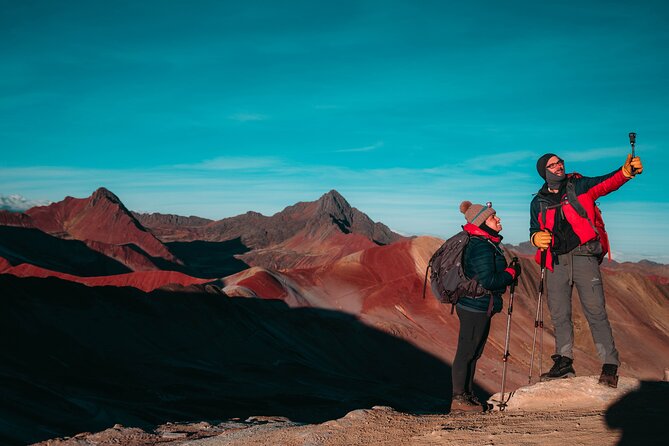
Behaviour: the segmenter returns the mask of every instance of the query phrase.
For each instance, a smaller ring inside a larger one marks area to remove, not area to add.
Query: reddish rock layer
[[[0,257],[0,274],[9,274],[14,276],[23,278],[30,277],[40,278],[53,277],[90,286],[100,286],[131,287],[139,289],[146,292],[149,292],[164,286],[177,284],[183,286],[206,283],[212,281],[209,279],[201,279],[192,277],[176,271],[140,271],[123,274],[95,277],[82,277],[50,270],[25,263],[16,266],[12,266],[4,258]]]

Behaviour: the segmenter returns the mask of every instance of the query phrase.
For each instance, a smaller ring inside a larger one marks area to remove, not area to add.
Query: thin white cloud
[[[269,118],[265,115],[261,114],[247,113],[237,113],[227,117],[232,120],[242,122],[263,121]]]
[[[371,145],[356,148],[352,148],[336,150],[333,152],[337,153],[358,152],[367,152],[375,150],[379,148],[383,147],[384,143],[383,144],[382,140]]]
[[[280,166],[283,164],[278,158],[268,157],[219,157],[212,159],[203,161],[198,163],[188,164],[180,164],[172,166],[177,169],[206,170],[247,170],[260,169]]]
[[[631,147],[626,147],[595,148],[576,151],[566,151],[554,152],[567,161],[579,162],[621,158],[621,164],[627,154],[631,152]]]
[[[507,167],[516,166],[521,163],[526,163],[535,160],[536,153],[529,151],[504,151],[496,154],[466,158],[464,161],[457,158],[454,159],[454,165],[459,169],[463,169],[481,171],[493,170],[502,167]]]

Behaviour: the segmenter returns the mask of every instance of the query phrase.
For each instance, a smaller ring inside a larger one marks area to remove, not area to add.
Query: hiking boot
[[[540,376],[540,381],[546,381],[563,378],[569,378],[575,376],[575,371],[572,365],[573,363],[573,359],[565,356],[557,355],[558,354],[550,356],[554,360],[554,364],[548,372],[544,373]]]
[[[474,401],[478,401],[475,396],[466,393],[464,394],[453,395],[451,406],[451,412],[457,411],[472,412],[483,412],[483,407],[479,402],[478,404]]]
[[[602,371],[599,380],[599,384],[607,385],[612,388],[617,388],[618,378],[617,372],[618,366],[614,364],[604,364],[602,367]]]
[[[482,406],[482,404],[474,394],[470,392],[466,392],[462,395],[472,403],[477,405]]]

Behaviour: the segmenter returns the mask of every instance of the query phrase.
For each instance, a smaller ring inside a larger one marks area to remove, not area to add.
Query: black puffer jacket
[[[502,236],[494,237],[473,224],[468,224],[463,227],[470,235],[470,240],[463,254],[463,268],[466,275],[471,278],[476,280],[482,287],[491,292],[493,298],[492,313],[500,312],[503,306],[502,295],[515,278],[507,269],[507,264],[503,252],[499,246]],[[458,305],[469,310],[487,312],[490,305],[490,295],[478,298],[464,297],[458,300]]]

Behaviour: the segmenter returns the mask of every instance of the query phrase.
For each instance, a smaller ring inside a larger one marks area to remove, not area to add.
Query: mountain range
[[[269,217],[253,212],[216,221],[197,217],[130,212],[115,194],[101,187],[88,198],[71,198],[18,213],[0,211],[0,288],[3,307],[1,363],[4,385],[0,412],[7,413],[15,429],[0,428],[0,441],[24,443],[125,423],[144,427],[167,421],[267,413],[304,421],[324,420],[355,408],[383,404],[410,411],[438,410],[450,398],[450,367],[457,342],[458,321],[449,307],[436,302],[428,289],[423,297],[423,280],[428,259],[444,240],[432,237],[404,237],[364,215],[333,189],[313,202],[297,203]],[[642,379],[660,380],[667,365],[669,338],[669,271],[667,266],[644,262],[603,264],[607,307],[622,360],[621,374]],[[518,256],[524,271],[515,294],[507,389],[515,389],[527,383],[537,297],[539,270],[528,250],[509,246],[506,254]],[[490,340],[479,363],[478,391],[484,395],[498,391],[507,317],[504,313],[493,318]],[[589,330],[579,306],[573,306],[576,341],[575,366],[578,374],[596,374],[600,366]],[[554,343],[548,317],[540,359],[545,372]],[[28,400],[28,408],[16,411]]]

